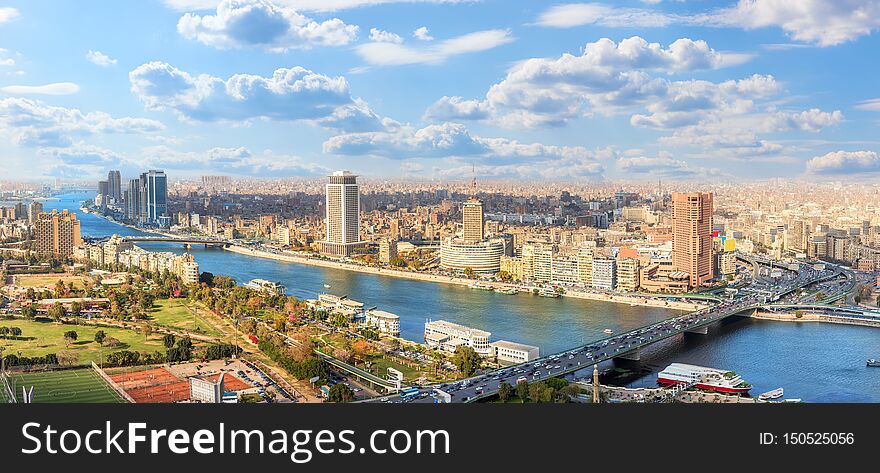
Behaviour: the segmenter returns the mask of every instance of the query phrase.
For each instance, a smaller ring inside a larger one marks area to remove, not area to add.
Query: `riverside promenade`
[[[229,251],[249,256],[264,258],[293,263],[324,267],[384,276],[438,283],[468,286],[477,281],[469,279],[396,269],[381,268],[331,260],[323,258],[289,252],[273,252],[245,247],[240,245],[230,245],[224,248]],[[647,297],[632,295],[598,293],[580,290],[567,290],[562,296],[567,297],[631,305],[691,311],[706,308],[705,304],[690,302],[668,300],[664,298],[654,299]],[[478,281],[482,284],[490,285],[495,288],[505,288],[512,286],[508,283],[485,281]]]

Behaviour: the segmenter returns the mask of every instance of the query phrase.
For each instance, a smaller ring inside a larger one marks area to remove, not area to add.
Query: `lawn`
[[[13,354],[29,357],[42,356],[68,349],[78,355],[78,364],[84,364],[91,361],[100,362],[102,350],[104,356],[115,351],[125,350],[145,352],[165,351],[161,334],[151,334],[146,340],[142,333],[132,330],[68,324],[59,324],[42,319],[30,320],[17,318],[13,319],[0,319],[0,326],[21,328],[22,334],[18,339],[0,338],[0,346],[4,347],[4,355]],[[95,332],[102,329],[107,336],[115,338],[122,342],[115,348],[103,347],[94,341]],[[78,333],[77,341],[71,343],[69,347],[64,339],[63,333],[72,330]]]
[[[58,280],[62,280],[66,286],[72,282],[75,288],[80,289],[84,288],[84,283],[83,278],[79,276],[59,275],[15,275],[15,285],[27,288],[54,288],[54,287]]]
[[[123,403],[123,399],[91,368],[78,369],[15,374],[10,374],[8,379],[21,403],[21,387],[28,389],[33,386],[34,402],[39,403]],[[0,398],[5,403],[8,397],[3,389]]]
[[[155,301],[154,306],[148,312],[150,319],[158,325],[190,332],[219,337],[225,335],[199,315],[195,306],[191,307],[187,306],[187,302],[182,299],[160,299]]]

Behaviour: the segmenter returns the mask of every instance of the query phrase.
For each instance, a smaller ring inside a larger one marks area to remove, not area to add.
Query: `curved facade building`
[[[505,249],[505,244],[503,240],[493,239],[481,242],[469,243],[457,238],[447,238],[441,241],[440,256],[440,266],[445,269],[459,271],[463,271],[468,268],[477,273],[486,274],[496,274],[500,269],[500,262]]]

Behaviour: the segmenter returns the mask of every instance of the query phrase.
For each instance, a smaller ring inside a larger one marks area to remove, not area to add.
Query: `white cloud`
[[[343,46],[355,40],[358,32],[358,26],[348,25],[336,17],[319,23],[300,14],[291,7],[275,5],[267,0],[224,0],[217,5],[215,14],[202,16],[188,12],[179,19],[177,27],[178,32],[186,38],[196,40],[206,45],[221,49],[252,47],[260,47],[271,51],[282,52],[295,48],[308,48],[316,46]]]
[[[674,14],[646,8],[625,8],[597,3],[573,3],[553,6],[540,14],[536,22],[540,26],[559,28],[568,28],[594,24],[606,27],[664,27],[677,24],[706,27],[729,27],[749,29],[778,27],[794,40],[820,46],[831,46],[851,41],[880,29],[880,0],[739,0],[736,5],[693,14]]]
[[[18,85],[7,86],[0,88],[0,92],[13,95],[70,95],[79,92],[79,86],[71,82],[63,82],[59,83],[52,83],[38,86]]]
[[[625,173],[644,174],[674,178],[689,178],[713,176],[717,176],[721,174],[720,170],[716,168],[708,168],[702,167],[696,168],[692,168],[686,161],[672,158],[668,153],[661,153],[657,156],[634,156],[622,157],[617,160],[617,166],[619,170]]]
[[[880,28],[880,0],[739,0],[737,5],[711,13],[696,20],[710,25],[742,27],[748,29],[768,27],[779,27],[794,40],[824,46],[831,46],[851,41],[861,36],[869,35]]]
[[[104,112],[83,113],[79,110],[47,105],[39,101],[21,98],[0,99],[0,123],[16,145],[33,147],[66,147],[74,143],[74,138],[103,134],[138,134],[153,133],[165,129],[161,123],[153,120],[129,117],[115,118]]]
[[[399,35],[386,31],[375,28],[371,28],[370,33],[369,40],[375,42],[379,42],[399,44],[403,44],[403,39]]]
[[[425,113],[423,119],[427,121],[447,121],[453,119],[480,120],[488,118],[490,112],[487,102],[476,100],[466,100],[461,97],[455,96],[454,97],[444,96],[429,107]]]
[[[225,80],[204,74],[195,76],[162,62],[150,62],[140,66],[129,73],[133,93],[151,110],[172,110],[182,119],[205,121],[264,119],[289,120],[310,120],[333,127],[356,131],[378,129],[382,124],[372,123],[380,120],[365,103],[351,96],[348,83],[344,77],[330,77],[299,67],[277,69],[271,77],[243,74],[236,74]]]
[[[244,147],[225,148],[217,147],[200,152],[175,150],[164,145],[142,148],[142,157],[139,161],[141,165],[189,171],[209,171],[257,176],[311,176],[328,173],[328,168],[317,164],[305,162],[301,157],[276,153],[270,150],[266,150],[260,153],[255,153]]]
[[[430,41],[434,40],[434,37],[430,35],[427,27],[423,26],[413,31],[413,36],[418,39],[424,41]]]
[[[872,151],[834,151],[821,156],[814,157],[807,162],[807,172],[814,174],[830,174],[834,175],[847,174],[854,174],[868,172],[880,172],[880,155]]]
[[[859,110],[876,111],[880,111],[880,98],[876,98],[874,99],[868,99],[860,102],[854,107]]]
[[[8,22],[17,19],[20,15],[19,11],[15,8],[9,7],[0,7],[0,24]]]
[[[505,126],[536,127],[561,124],[573,118],[596,111],[606,113],[660,99],[668,94],[671,82],[665,79],[652,77],[646,71],[681,72],[722,67],[724,63],[723,55],[710,48],[705,42],[682,38],[675,41],[665,48],[658,43],[649,43],[640,37],[635,36],[616,43],[606,37],[586,45],[581,55],[564,54],[557,58],[532,58],[514,65],[508,72],[504,80],[490,87],[484,99],[479,102],[445,97],[430,107],[426,115],[430,118],[449,120],[484,118],[488,112],[493,120]]]
[[[321,12],[329,12],[387,4],[402,3],[456,4],[463,3],[473,3],[480,0],[272,0],[276,4],[290,7],[298,11]],[[221,0],[164,0],[165,4],[175,10],[179,11],[212,10],[219,4]]]
[[[478,159],[484,163],[499,166],[542,165],[546,166],[557,165],[562,161],[600,173],[603,168],[598,161],[599,155],[583,147],[556,146],[537,143],[523,143],[505,138],[487,138],[471,135],[464,125],[453,123],[442,123],[419,128],[408,125],[403,125],[389,131],[341,134],[328,139],[323,146],[325,153],[349,156],[372,156],[400,160],[420,158],[459,158]]]
[[[8,56],[8,50],[4,49],[5,48],[0,48],[0,67],[13,67],[16,63],[14,59]]]
[[[86,59],[90,62],[97,65],[104,67],[108,67],[116,64],[117,60],[110,57],[103,53],[99,51],[95,51],[89,50],[86,55]]]
[[[591,24],[596,24],[607,27],[662,27],[667,26],[676,21],[677,17],[662,12],[637,8],[618,8],[603,4],[595,3],[573,3],[557,5],[552,7],[540,14],[536,24],[541,26],[557,28],[569,28]]]
[[[442,63],[454,56],[488,50],[512,42],[513,38],[508,30],[487,30],[470,33],[438,42],[420,46],[410,46],[385,42],[381,43],[367,43],[356,46],[356,50],[359,56],[370,65],[379,66],[388,66],[412,64],[437,64]]]

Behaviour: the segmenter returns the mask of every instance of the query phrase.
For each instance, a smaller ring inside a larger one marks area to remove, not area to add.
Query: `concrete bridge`
[[[525,378],[530,383],[571,374],[609,360],[618,359],[639,360],[641,349],[658,342],[685,333],[707,334],[709,325],[732,316],[748,316],[750,312],[767,305],[785,295],[815,283],[848,275],[837,266],[819,272],[808,265],[800,265],[797,277],[786,279],[778,284],[773,294],[769,295],[757,292],[731,300],[724,301],[714,306],[655,323],[635,330],[603,339],[553,355],[543,357],[523,364],[491,371],[482,375],[439,387],[445,393],[450,394],[452,403],[472,402],[496,395],[502,381],[515,387],[517,380]],[[413,397],[411,402],[435,402],[429,395],[438,387],[422,387],[419,393]],[[398,397],[392,395],[373,399],[366,402],[399,401]],[[750,262],[756,267],[761,262],[749,258]]]
[[[187,237],[179,236],[172,237],[162,236],[126,236],[121,239],[126,242],[133,242],[131,243],[144,242],[171,243],[179,243],[185,246],[200,245],[205,245],[205,247],[213,246],[226,247],[232,244],[223,240],[212,238]]]

